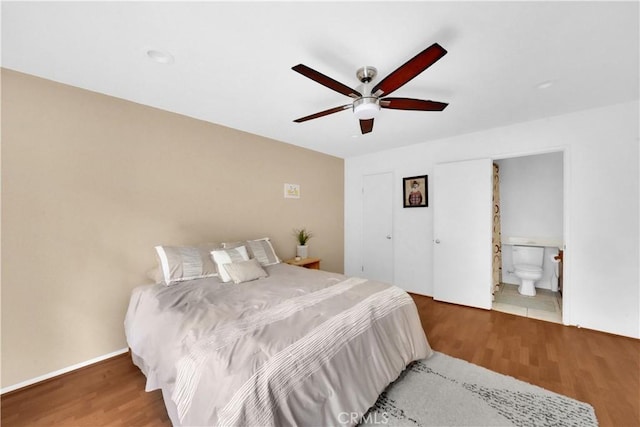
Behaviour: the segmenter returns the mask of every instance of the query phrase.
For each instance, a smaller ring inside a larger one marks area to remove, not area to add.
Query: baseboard
[[[91,359],[50,373],[9,386],[0,389],[0,394],[4,394],[10,392],[53,378],[70,372],[102,361],[122,354],[128,352],[129,348],[125,348]]]

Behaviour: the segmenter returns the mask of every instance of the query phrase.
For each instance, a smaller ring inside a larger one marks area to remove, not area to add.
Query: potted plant
[[[299,229],[294,229],[294,235],[298,243],[296,251],[296,256],[302,258],[308,258],[308,248],[307,243],[310,238],[313,237],[313,234],[305,228],[301,228]]]

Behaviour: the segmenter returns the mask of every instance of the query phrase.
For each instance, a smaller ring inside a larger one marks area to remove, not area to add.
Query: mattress
[[[222,283],[216,278],[192,280],[169,286],[158,284],[137,287],[133,290],[125,321],[125,332],[134,361],[147,377],[146,391],[161,389],[173,425],[232,425],[245,426],[350,425],[370,408],[387,385],[398,377],[408,363],[432,355],[412,298],[400,288],[370,280],[282,264],[265,267],[270,277],[240,284]]]

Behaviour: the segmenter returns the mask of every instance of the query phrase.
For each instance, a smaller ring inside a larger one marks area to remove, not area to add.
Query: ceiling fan
[[[355,90],[301,63],[291,69],[335,91],[355,99],[350,103],[293,120],[300,123],[352,108],[354,115],[359,119],[362,135],[372,131],[374,119],[381,108],[403,110],[434,111],[442,111],[449,104],[435,101],[409,98],[386,97],[421,73],[445,55],[447,51],[438,44],[434,43],[408,61],[372,87],[372,81],[377,75],[376,67],[364,66],[357,70],[356,76],[362,84]]]

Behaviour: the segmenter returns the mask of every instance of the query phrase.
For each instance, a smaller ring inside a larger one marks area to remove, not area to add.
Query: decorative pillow
[[[155,284],[162,284],[166,285],[162,269],[158,267],[156,267],[146,272],[146,277],[151,280]],[[217,271],[214,275],[200,277],[195,279],[202,279],[206,278],[207,279],[216,281],[220,281]],[[189,279],[182,280],[170,283],[170,285],[174,285],[179,282],[186,281]],[[209,253],[209,258],[211,261],[211,263],[215,265],[211,259],[210,255]]]
[[[268,277],[267,273],[256,259],[248,259],[250,260],[231,263],[222,265],[223,267],[229,275],[234,283],[238,284],[262,278]]]
[[[164,284],[169,285],[182,281],[208,277],[212,277],[217,275],[216,267],[211,259],[210,254],[212,250],[220,248],[221,244],[207,244],[195,247],[155,246],[160,268]]]
[[[276,254],[274,249],[268,237],[254,240],[248,240],[243,242],[223,243],[224,248],[231,248],[246,245],[250,253],[250,257],[258,260],[263,267],[280,263],[281,261]]]
[[[231,278],[224,267],[224,265],[249,260],[249,257],[245,246],[238,247],[211,251],[211,256],[217,267],[219,275],[223,282],[227,282],[231,281]]]
[[[258,260],[262,266],[267,266],[277,264],[281,262],[281,261],[276,254],[274,249],[271,243],[269,238],[264,238],[260,239],[247,241],[247,244],[254,258]]]

